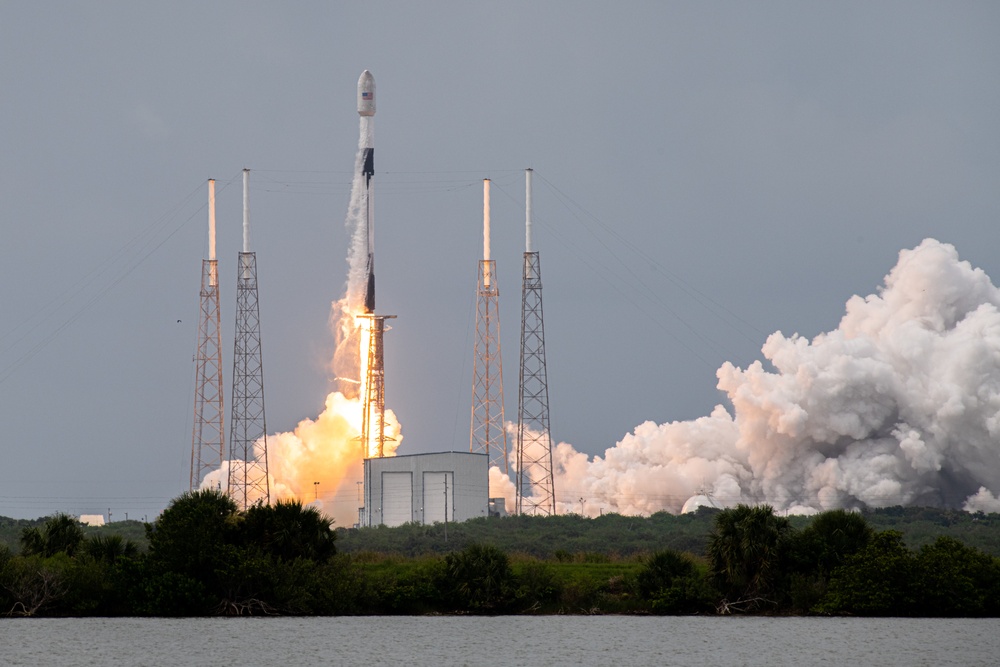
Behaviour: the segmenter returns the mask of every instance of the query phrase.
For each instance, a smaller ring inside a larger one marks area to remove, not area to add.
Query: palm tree
[[[304,507],[298,500],[280,501],[270,506],[259,504],[248,508],[245,514],[242,530],[248,545],[260,548],[263,552],[280,560],[289,561],[299,557],[317,562],[325,562],[336,554],[335,533],[331,528],[331,520],[312,507]]]
[[[61,552],[73,557],[79,545],[84,541],[84,535],[80,523],[74,518],[65,514],[58,514],[47,519],[42,528],[32,527],[23,529],[20,540],[23,555],[32,555],[36,554],[49,557]]]
[[[83,546],[84,552],[96,560],[112,564],[123,558],[136,556],[139,550],[136,544],[131,540],[124,539],[121,535],[96,535],[86,540]]]
[[[806,553],[804,557],[809,561],[805,564],[810,568],[815,568],[824,579],[828,578],[834,569],[843,564],[847,557],[858,552],[870,543],[874,535],[874,531],[860,513],[840,509],[824,512],[816,516],[808,527],[800,534],[799,539]]]
[[[714,529],[709,539],[708,554],[712,576],[723,596],[722,611],[743,611],[767,604],[775,604],[787,550],[787,542],[792,528],[787,519],[775,515],[772,507],[765,505],[751,506],[742,505],[724,510],[716,516]]]

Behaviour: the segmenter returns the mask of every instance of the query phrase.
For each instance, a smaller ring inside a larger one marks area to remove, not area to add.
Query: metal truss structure
[[[242,251],[239,255],[239,269],[237,285],[237,313],[234,357],[229,459],[230,463],[228,492],[239,508],[244,509],[257,502],[270,504],[267,450],[267,432],[265,414],[259,310],[255,253]]]
[[[490,464],[508,474],[507,439],[505,428],[502,371],[498,307],[499,297],[494,260],[480,260],[478,275],[476,329],[474,357],[470,451],[487,453]]]
[[[540,260],[538,252],[524,252],[519,383],[519,404],[516,457],[516,513],[554,515],[556,511],[549,414],[549,404],[544,334]]]
[[[221,320],[217,260],[203,260],[200,296],[200,309],[197,350],[195,359],[196,369],[192,447],[189,490],[193,491],[198,489],[205,474],[219,468],[222,463],[225,449],[223,375],[221,339]]]
[[[384,397],[384,361],[383,342],[385,326],[385,320],[396,317],[391,315],[376,315],[372,314],[359,316],[369,321],[367,361],[366,372],[362,389],[362,430],[360,438],[363,449],[363,458],[383,458],[385,441],[392,441],[392,437],[386,437],[384,416],[385,410]]]

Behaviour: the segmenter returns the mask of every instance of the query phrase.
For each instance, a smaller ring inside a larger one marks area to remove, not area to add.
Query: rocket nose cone
[[[361,75],[358,82],[358,89],[357,98],[359,115],[364,116],[374,116],[376,108],[375,105],[375,85],[374,78],[369,70],[365,70]]]

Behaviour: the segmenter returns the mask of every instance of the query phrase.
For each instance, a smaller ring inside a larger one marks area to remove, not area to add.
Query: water
[[[240,667],[259,665],[362,665],[366,667],[410,665],[535,665],[547,667],[586,665],[768,666],[839,665],[905,666],[934,665],[991,666],[1000,663],[1000,619],[867,619],[581,616],[510,617],[370,617],[234,619],[0,619],[0,664],[13,666],[170,665],[222,665]]]

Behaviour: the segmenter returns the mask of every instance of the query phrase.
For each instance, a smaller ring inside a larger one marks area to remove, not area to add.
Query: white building
[[[488,455],[480,453],[458,452],[443,452],[368,459],[364,460],[364,505],[359,514],[359,525],[364,526],[397,526],[409,522],[428,524],[439,522],[458,522],[478,517],[488,517]]]

